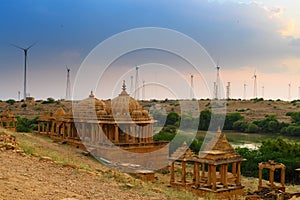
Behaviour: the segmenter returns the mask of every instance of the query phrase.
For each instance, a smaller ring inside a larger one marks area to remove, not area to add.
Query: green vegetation
[[[12,105],[17,102],[13,99],[10,99],[5,102],[11,105]]]
[[[242,162],[242,174],[246,176],[258,177],[258,166],[257,166],[259,162],[266,162],[269,160],[273,160],[280,163],[284,163],[286,166],[286,183],[295,183],[299,184],[300,182],[299,180],[295,180],[296,174],[295,169],[300,166],[300,143],[295,143],[289,142],[279,137],[280,138],[274,139],[268,139],[263,141],[262,145],[259,149],[255,150],[250,150],[246,148],[237,148],[237,152],[248,161]],[[275,181],[279,181],[280,170],[275,171]],[[269,177],[269,173],[266,169],[263,173],[263,178],[266,179]]]
[[[286,126],[281,129],[280,133],[284,135],[295,136],[300,136],[300,112],[289,112],[285,115],[292,117],[291,118],[292,123],[287,126]]]
[[[42,102],[42,104],[50,104],[55,103],[55,99],[54,99],[50,97],[48,98],[47,99],[47,100]]]
[[[17,119],[17,126],[16,128],[17,132],[32,132],[33,130],[37,130],[37,118],[31,119],[23,118],[18,116]]]

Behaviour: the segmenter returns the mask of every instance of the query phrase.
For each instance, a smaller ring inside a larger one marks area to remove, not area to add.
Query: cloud
[[[292,38],[289,44],[293,46],[299,46],[300,48],[300,38]]]

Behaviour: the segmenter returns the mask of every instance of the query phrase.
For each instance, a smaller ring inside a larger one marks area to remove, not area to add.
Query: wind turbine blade
[[[37,44],[37,42],[36,42],[32,44],[28,47],[25,49],[29,50],[29,49]]]
[[[24,50],[25,50],[25,49],[21,47],[14,44],[10,44],[13,46],[19,49]]]

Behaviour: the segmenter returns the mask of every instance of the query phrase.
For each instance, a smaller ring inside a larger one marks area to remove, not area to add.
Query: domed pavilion
[[[103,101],[96,98],[92,91],[89,96],[89,97],[73,104],[72,110],[66,111],[61,107],[55,113],[46,113],[39,118],[38,129],[38,133],[46,135],[56,140],[79,146],[78,142],[82,143],[86,148],[89,147],[97,149],[101,147],[113,146],[117,146],[127,151],[139,153],[151,152],[161,148],[168,142],[154,141],[153,138],[153,128],[155,121],[149,114],[147,110],[144,110],[137,100],[131,97],[126,91],[125,80],[122,86],[122,91],[118,96],[111,100]]]

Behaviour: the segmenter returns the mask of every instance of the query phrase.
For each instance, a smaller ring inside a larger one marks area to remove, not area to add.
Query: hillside
[[[244,116],[247,121],[260,120],[264,118],[266,114],[274,114],[278,116],[279,121],[289,122],[290,118],[285,113],[290,112],[300,111],[300,102],[274,101],[264,100],[266,101],[258,101],[258,102],[251,100],[241,101],[243,100],[230,100],[226,102],[227,104],[227,113],[240,112]],[[45,112],[54,112],[57,108],[62,107],[67,111],[71,109],[73,103],[69,101],[57,101],[53,103],[43,104],[43,101],[37,101],[33,103],[26,103],[26,107],[22,107],[23,102],[17,102],[12,105],[5,102],[0,102],[0,112],[9,109],[16,115],[28,118],[33,118],[42,114]],[[181,112],[180,107],[180,101],[171,100],[167,100],[159,101],[154,100],[150,101],[140,101],[140,104],[146,109],[152,109],[156,106],[160,106],[167,112],[173,110],[179,113]],[[211,105],[211,100],[198,100],[200,110],[209,109]]]
[[[162,180],[155,184],[146,183],[129,175],[106,167],[91,157],[83,155],[81,150],[71,146],[55,143],[49,139],[32,134],[14,133],[1,129],[0,132],[5,132],[13,135],[19,145],[8,145],[10,150],[5,150],[0,146],[0,199],[6,200],[15,199],[66,199],[68,198],[81,200],[90,199],[148,199],[199,199],[193,195],[182,191],[177,191],[167,187],[168,183],[168,179]],[[23,149],[25,153],[21,153]]]
[[[81,150],[71,146],[57,143],[47,138],[33,134],[23,133],[14,133],[1,129],[1,136],[10,137],[12,141],[16,138],[17,143],[8,140],[9,145],[5,145],[8,150],[4,149],[0,139],[0,199],[6,200],[13,199],[70,199],[74,200],[89,199],[162,199],[202,199],[188,192],[178,190],[168,187],[169,183],[169,174],[156,174],[156,183],[147,183],[128,175],[107,167],[91,157],[83,155]],[[245,187],[245,192],[256,190],[258,180],[255,178],[248,178],[242,177],[242,183]],[[287,186],[288,192],[296,192],[300,190],[299,186]]]

